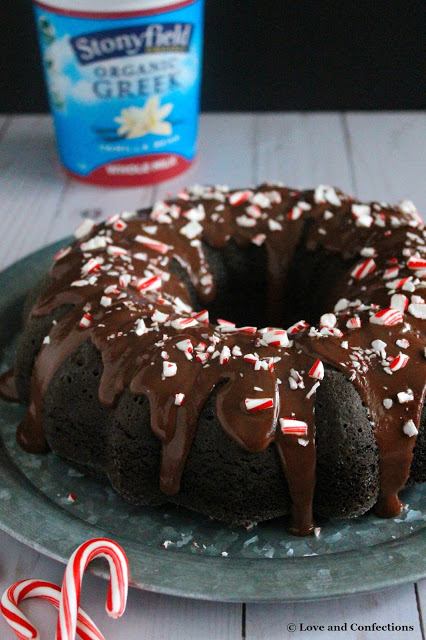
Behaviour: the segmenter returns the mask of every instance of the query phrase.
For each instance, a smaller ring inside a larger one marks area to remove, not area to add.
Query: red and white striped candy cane
[[[127,557],[121,547],[116,543],[107,539],[100,538],[86,541],[73,553],[67,565],[62,586],[56,640],[74,640],[76,631],[77,614],[80,598],[82,581],[84,572],[89,563],[96,557],[104,557],[108,560],[110,568],[110,581],[106,604],[107,615],[115,619],[123,615],[126,606],[128,587],[128,577],[129,573]]]
[[[19,610],[19,604],[24,600],[30,598],[40,598],[48,601],[59,609],[61,590],[59,586],[49,582],[33,579],[19,581],[8,588],[3,594],[0,605],[0,610],[9,626],[15,633],[19,640],[41,640],[37,630],[23,613]],[[77,624],[76,631],[81,640],[105,640],[102,634],[88,615],[79,607],[77,614]]]

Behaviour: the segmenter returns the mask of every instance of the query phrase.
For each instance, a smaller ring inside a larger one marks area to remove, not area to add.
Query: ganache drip
[[[324,376],[324,363],[346,374],[353,382],[366,405],[377,437],[381,481],[376,513],[384,518],[397,515],[403,506],[398,496],[408,477],[425,394],[425,381],[415,374],[424,358],[425,341],[421,323],[426,316],[426,305],[419,290],[426,286],[426,245],[422,222],[412,203],[405,201],[395,208],[383,203],[360,204],[336,189],[322,185],[313,190],[301,192],[266,183],[257,188],[230,192],[224,187],[197,187],[181,191],[176,199],[158,202],[151,210],[113,216],[98,227],[86,220],[76,233],[77,241],[57,254],[51,273],[51,284],[32,311],[33,316],[44,316],[66,303],[73,306],[53,327],[44,341],[32,373],[30,410],[18,429],[18,442],[30,452],[47,450],[42,427],[43,397],[55,372],[78,347],[89,339],[102,355],[103,367],[98,399],[105,406],[113,407],[124,390],[149,398],[152,430],[162,443],[160,489],[168,495],[176,494],[202,409],[211,393],[215,390],[217,417],[223,429],[245,452],[260,452],[275,442],[293,503],[289,529],[297,535],[307,535],[315,529],[312,507],[315,484],[315,393]],[[208,311],[194,311],[185,284],[170,270],[173,258],[183,267],[203,304],[213,301],[217,289],[204,251],[205,243],[219,250],[232,240],[239,246],[266,246],[270,315],[279,322],[280,297],[295,250],[303,239],[306,251],[315,251],[320,247],[351,262],[347,273],[333,289],[332,312],[322,315],[317,329],[302,320],[286,330],[273,327],[237,327],[230,321],[209,324]]]

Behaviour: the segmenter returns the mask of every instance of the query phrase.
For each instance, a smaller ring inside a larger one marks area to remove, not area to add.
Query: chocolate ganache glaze
[[[364,402],[375,430],[380,466],[380,491],[375,510],[380,517],[395,517],[403,506],[398,496],[408,477],[425,394],[425,377],[418,374],[425,359],[424,323],[426,304],[421,295],[426,283],[426,244],[422,221],[409,200],[396,207],[381,203],[362,204],[328,185],[303,192],[265,183],[256,189],[230,191],[225,187],[197,187],[179,192],[177,198],[159,202],[149,211],[115,215],[96,227],[87,220],[76,232],[77,241],[57,254],[51,273],[51,283],[32,311],[33,316],[45,316],[62,305],[71,305],[69,311],[54,324],[45,339],[33,369],[29,412],[18,428],[18,442],[29,452],[47,451],[42,424],[43,397],[55,372],[77,348],[89,339],[102,355],[103,369],[99,387],[99,401],[112,408],[125,389],[149,399],[152,431],[162,443],[160,489],[169,496],[179,492],[181,476],[196,432],[199,414],[212,392],[216,390],[216,413],[223,430],[246,452],[261,452],[275,442],[293,503],[289,529],[297,535],[307,535],[315,529],[312,507],[315,484],[315,393],[324,376],[324,363],[344,373],[354,384]],[[348,267],[333,287],[329,302],[332,312],[321,315],[317,328],[302,320],[285,330],[273,327],[236,326],[229,320],[211,324],[207,310],[194,312],[187,287],[170,268],[173,258],[185,270],[201,302],[207,305],[216,297],[216,284],[206,256],[206,244],[219,250],[232,240],[240,247],[257,246],[266,250],[268,279],[268,317],[279,324],[284,286],[297,247],[309,252],[324,250],[348,262]]]

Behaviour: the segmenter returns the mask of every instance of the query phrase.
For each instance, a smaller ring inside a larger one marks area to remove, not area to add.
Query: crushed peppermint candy
[[[82,328],[88,328],[92,325],[93,319],[90,313],[85,313],[79,322],[79,326]]]
[[[351,275],[357,279],[363,279],[373,272],[376,268],[376,261],[372,258],[370,258],[359,264],[352,270]]]
[[[196,354],[196,361],[200,363],[204,363],[208,361],[210,357],[210,354],[207,352],[197,351]],[[213,359],[215,356],[215,354],[213,354]]]
[[[362,326],[362,322],[359,316],[355,315],[347,320],[346,325],[347,328],[351,330],[359,328]]]
[[[194,326],[198,324],[196,319],[192,317],[183,317],[175,319],[170,323],[172,327],[178,330],[188,328]]]
[[[315,190],[314,195],[314,201],[319,204],[327,202],[333,205],[338,206],[342,205],[341,201],[334,188],[327,185],[318,185]]]
[[[80,239],[88,235],[93,230],[96,225],[96,223],[92,220],[87,218],[75,229],[74,234],[74,236],[78,239]]]
[[[147,328],[143,319],[144,318],[141,318],[136,321],[135,326],[135,331],[136,335],[140,336],[146,333],[147,332]]]
[[[282,229],[282,225],[277,221],[271,218],[269,218],[268,221],[268,226],[271,232],[272,231],[281,231]]]
[[[247,206],[245,210],[247,214],[253,218],[258,219],[262,217],[262,211],[258,204],[252,204],[248,206]]]
[[[248,200],[253,196],[253,192],[250,190],[246,190],[244,191],[236,191],[230,194],[229,197],[229,201],[232,207],[233,206],[238,206],[242,204]]]
[[[361,249],[360,254],[363,257],[370,258],[377,257],[377,253],[375,248],[371,247],[365,247]]]
[[[410,345],[409,341],[407,339],[403,338],[404,339],[400,339],[396,340],[396,345],[401,348],[407,349]]]
[[[130,274],[121,274],[119,278],[119,285],[124,288],[127,288],[129,285],[131,281],[131,278]]]
[[[262,233],[257,233],[251,240],[251,242],[257,246],[262,246],[266,239],[266,235]]]
[[[387,280],[387,279],[396,278],[398,275],[399,271],[399,267],[397,266],[393,266],[386,269],[383,275],[383,278]]]
[[[408,268],[414,270],[421,269],[425,269],[426,267],[426,259],[415,256],[410,255],[410,256],[406,263]]]
[[[244,402],[246,410],[249,412],[256,412],[271,408],[275,405],[272,398],[246,398]]]
[[[59,261],[71,252],[71,246],[68,246],[68,247],[61,249],[55,254],[54,259],[55,261]]]
[[[300,320],[300,321],[296,323],[287,329],[287,333],[294,334],[305,329],[309,328],[309,324],[305,321],[304,320]]]
[[[208,325],[209,323],[209,314],[207,310],[203,310],[192,315],[193,318],[199,322]]]
[[[163,364],[163,376],[166,377],[172,377],[176,375],[177,373],[177,364],[173,362],[168,361],[164,361]]]
[[[405,392],[401,392],[397,393],[398,402],[402,404],[414,401],[414,394],[412,390],[408,388]]]
[[[417,436],[418,434],[418,430],[415,425],[412,419],[410,419],[404,424],[403,428],[403,432],[410,437]]]
[[[323,314],[320,318],[320,327],[325,327],[330,329],[335,327],[337,320],[335,314],[331,313],[325,313],[327,314]]]
[[[286,217],[289,220],[294,221],[299,219],[303,214],[303,209],[299,206],[295,206],[287,212]]]
[[[308,374],[309,377],[319,380],[323,380],[324,376],[324,366],[321,360],[317,359],[314,364],[309,371]]]
[[[189,220],[192,221],[200,222],[205,219],[206,215],[204,206],[200,203],[197,207],[194,207],[190,209],[183,213],[183,217],[184,217]]]
[[[372,316],[370,316],[370,323],[376,324],[390,326],[403,322],[403,317],[402,312],[396,309],[389,308],[381,310]]]
[[[105,307],[109,307],[112,303],[112,298],[109,296],[102,296],[100,300],[100,302],[101,306]]]
[[[169,251],[173,249],[173,247],[164,243],[157,241],[152,238],[146,236],[140,235],[135,236],[135,241],[161,254],[165,254]]]
[[[291,344],[288,338],[287,331],[280,329],[273,329],[262,334],[262,338],[268,346],[287,347]]]
[[[377,339],[372,341],[371,345],[374,351],[384,359],[386,358],[386,351],[387,343],[379,339]]]
[[[177,349],[184,352],[187,355],[188,359],[192,359],[192,354],[194,350],[191,340],[189,338],[182,340],[177,343],[176,344]]]
[[[99,270],[101,266],[104,262],[104,259],[99,256],[95,258],[92,258],[86,263],[82,266],[81,270],[83,275],[87,275]]]
[[[256,226],[257,223],[255,219],[252,217],[244,215],[238,216],[235,220],[238,226],[245,228],[250,228]]]
[[[408,306],[409,302],[409,301],[408,297],[403,294],[393,294],[391,298],[390,304],[390,308],[396,309],[404,313]]]
[[[86,252],[94,251],[98,249],[106,248],[107,242],[106,237],[98,235],[85,242],[81,243],[80,247],[81,251]]]
[[[140,291],[146,291],[155,290],[161,288],[162,284],[161,277],[157,276],[147,276],[149,277],[140,278],[136,283],[136,288]]]
[[[120,231],[118,232],[124,231],[127,227],[128,226],[124,220],[120,219],[118,219],[114,221],[112,226],[115,231]]]
[[[229,361],[231,356],[231,352],[228,346],[226,345],[224,345],[220,354],[220,364],[224,365],[225,364]]]
[[[390,363],[390,369],[394,372],[399,370],[403,368],[407,365],[409,358],[409,356],[400,352],[399,355],[392,359]]]
[[[174,404],[181,407],[185,399],[185,394],[183,393],[176,393],[175,395],[175,399]]]
[[[218,318],[217,321],[218,325],[220,325],[221,326],[217,328],[224,327],[228,327],[235,328],[236,326],[236,324],[235,323],[224,319]]]
[[[191,221],[184,226],[180,228],[179,233],[185,236],[189,239],[193,239],[202,234],[203,228],[197,221]]]
[[[157,323],[164,324],[170,318],[169,314],[164,313],[156,309],[151,317],[152,321]]]
[[[289,435],[306,436],[308,432],[308,426],[306,422],[291,418],[280,418],[279,421],[282,433],[285,435]]]
[[[113,245],[109,245],[107,248],[107,253],[113,257],[126,256],[128,255],[128,251],[124,248],[119,246]]]
[[[422,304],[412,303],[408,305],[408,312],[415,317],[421,319],[426,319],[426,304]]]
[[[317,390],[320,385],[320,381],[317,381],[306,395],[306,399],[310,399],[316,392]]]

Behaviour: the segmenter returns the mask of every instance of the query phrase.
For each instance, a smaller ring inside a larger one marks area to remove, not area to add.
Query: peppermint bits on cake
[[[270,346],[281,347],[290,347],[290,342],[288,338],[287,331],[280,329],[271,329],[266,331],[262,334],[262,338],[266,344]]]
[[[418,435],[418,430],[415,425],[413,420],[411,419],[404,423],[403,430],[404,434],[405,434],[410,437],[413,437]]]
[[[248,412],[251,413],[262,411],[268,409],[273,408],[274,402],[272,398],[246,398],[244,402],[245,407]]]
[[[83,316],[80,320],[79,323],[79,327],[84,329],[88,328],[92,325],[93,321],[93,318],[91,314],[87,312]]]
[[[354,278],[359,279],[363,279],[372,273],[376,268],[376,263],[373,258],[369,258],[364,261],[356,266],[352,271],[351,274]]]
[[[185,398],[185,394],[183,393],[176,393],[175,395],[175,399],[174,404],[178,406],[182,406],[184,402]]]
[[[324,376],[324,366],[321,360],[317,359],[314,364],[311,368],[308,373],[308,376],[317,380],[323,380]]]
[[[236,207],[241,205],[246,202],[253,196],[253,192],[250,190],[246,190],[244,191],[236,191],[230,194],[229,197],[229,201],[231,205],[231,206]]]
[[[320,327],[323,328],[327,328],[331,329],[335,327],[337,322],[337,319],[334,313],[325,313],[327,314],[323,314],[320,318]]]
[[[409,360],[409,356],[408,355],[401,352],[396,357],[391,360],[390,365],[389,365],[392,372],[395,372],[405,367],[407,364]]]
[[[383,309],[371,316],[370,317],[370,323],[381,325],[392,326],[399,323],[403,322],[403,315],[401,311],[397,309],[387,308],[388,309]]]

